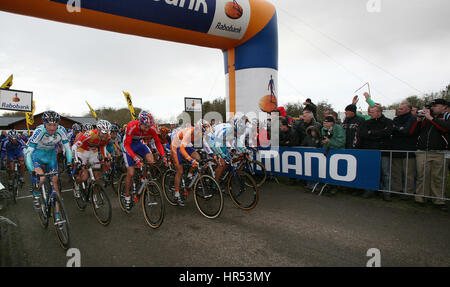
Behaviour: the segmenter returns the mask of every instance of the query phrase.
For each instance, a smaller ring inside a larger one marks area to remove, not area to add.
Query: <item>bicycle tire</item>
[[[122,211],[126,213],[129,213],[125,206],[125,194],[126,196],[125,189],[125,183],[126,173],[125,173],[121,175],[117,188],[117,195],[119,203],[119,205]]]
[[[142,206],[144,217],[148,226],[153,229],[159,228],[162,224],[165,216],[165,206],[164,201],[162,198],[161,189],[156,181],[150,181],[144,189],[144,193],[142,199]]]
[[[98,222],[102,225],[107,226],[110,224],[112,217],[112,207],[109,198],[103,188],[98,184],[94,184],[91,188],[90,199],[94,214]],[[100,206],[105,208],[104,212],[100,212]]]
[[[82,193],[83,193],[81,186],[81,183],[79,187],[80,189],[80,197],[76,197],[75,194],[75,188],[73,180],[72,182],[72,188],[74,200],[77,206],[80,211],[84,211],[86,208],[88,204],[84,198]]]
[[[174,182],[176,171],[172,169],[168,169],[164,174],[162,180],[162,186],[164,195],[168,203],[173,206],[177,206],[177,202],[175,200],[175,189]]]
[[[63,202],[60,197],[56,194],[54,198],[54,205],[52,208],[53,223],[54,229],[61,247],[65,250],[67,250],[70,246],[70,230],[68,217],[64,206]],[[55,208],[58,203],[59,207],[59,211],[60,217],[63,222],[64,223],[61,223],[57,226],[55,222],[55,212],[56,214]]]
[[[41,227],[45,229],[48,228],[49,218],[49,213],[47,209],[47,205],[44,199],[42,187],[39,192],[40,196],[39,197],[39,207],[38,214],[41,226]],[[50,185],[46,180],[44,183],[45,190],[50,190]],[[49,200],[48,197],[47,200]]]
[[[264,165],[259,161],[255,160],[251,160],[247,165],[242,167],[242,171],[244,171],[251,175],[255,181],[256,184],[258,188],[262,187],[262,185],[266,182],[267,178],[267,172]],[[260,166],[258,167],[262,170],[262,174],[258,173],[256,173],[255,168],[254,170],[253,165]],[[251,187],[251,183],[247,183],[248,186]],[[251,166],[250,168],[247,166]]]
[[[227,187],[229,195],[234,205],[239,208],[247,211],[252,209],[256,207],[259,198],[259,194],[258,189],[254,180],[249,174],[243,171],[239,170],[229,176]],[[238,186],[233,186],[236,184]]]
[[[201,175],[196,181],[194,185],[194,200],[198,210],[204,216],[209,219],[214,219],[218,217],[221,213],[223,209],[223,196],[219,185],[215,179],[209,175]],[[208,207],[213,206],[212,208],[208,208],[204,206],[205,203],[209,203]],[[207,191],[205,191],[205,187],[209,187]],[[218,197],[218,203],[214,199]]]
[[[18,187],[19,185],[18,178],[17,174],[15,174],[13,182],[12,191],[11,190],[12,194],[12,198],[15,205],[17,203]]]
[[[150,172],[152,176],[152,180],[158,182],[160,182],[162,177],[162,173],[160,168],[157,165],[153,164],[152,164],[150,168]]]

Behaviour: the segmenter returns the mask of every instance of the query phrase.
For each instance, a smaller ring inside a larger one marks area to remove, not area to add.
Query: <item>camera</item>
[[[324,139],[330,139],[333,135],[331,128],[330,130],[325,129],[324,132],[325,132],[323,136]]]

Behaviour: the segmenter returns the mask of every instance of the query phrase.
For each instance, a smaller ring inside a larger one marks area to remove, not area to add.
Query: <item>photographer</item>
[[[444,167],[444,151],[448,149],[448,133],[450,130],[450,120],[445,120],[443,116],[447,109],[448,105],[446,100],[442,99],[437,99],[431,103],[431,109],[425,109],[418,112],[417,120],[413,125],[409,131],[410,135],[418,135],[417,146],[418,151],[416,155],[417,175],[416,202],[421,205],[425,205],[425,198],[422,196],[429,196],[431,191],[432,197],[442,198],[442,194]],[[439,199],[433,199],[434,205],[442,210],[447,211],[448,209],[443,200]]]
[[[339,125],[335,124],[335,120],[331,115],[325,118],[323,123],[322,134],[322,144],[324,148],[328,150],[332,148],[333,149],[344,149],[345,147],[346,137],[344,129]]]

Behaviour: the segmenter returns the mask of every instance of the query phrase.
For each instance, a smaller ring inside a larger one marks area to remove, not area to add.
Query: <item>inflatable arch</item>
[[[277,17],[275,7],[266,0],[0,0],[0,10],[24,15],[122,33],[219,49],[223,50],[226,80],[227,112],[234,113],[245,113],[262,111],[270,112],[277,107],[278,77],[278,40]]]

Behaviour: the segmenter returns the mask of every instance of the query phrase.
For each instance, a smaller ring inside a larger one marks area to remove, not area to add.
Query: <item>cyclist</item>
[[[118,125],[114,124],[112,124],[111,129],[111,139],[107,145],[106,147],[109,154],[110,154],[114,156],[120,156],[121,152],[122,140],[119,134],[120,128]]]
[[[154,139],[158,152],[164,159],[167,166],[164,149],[160,141],[156,130],[152,127],[154,124],[153,116],[147,111],[141,111],[138,117],[138,120],[129,122],[126,128],[123,140],[123,155],[125,164],[127,168],[127,175],[125,181],[125,188],[126,192],[125,201],[126,208],[129,209],[131,205],[130,188],[132,179],[135,173],[135,167],[142,167],[142,159],[151,164],[154,164],[154,158],[148,146],[144,143],[144,139],[148,141],[152,138]]]
[[[238,133],[246,128],[242,120],[237,119],[233,119],[230,123],[225,123],[217,124],[214,129],[214,132],[209,133],[207,137],[208,139],[208,145],[219,158],[218,163],[216,170],[216,179],[218,182],[226,167],[226,162],[230,162],[232,155],[229,150],[238,150],[242,153],[246,151],[246,150],[242,141],[246,138],[238,137]]]
[[[210,127],[208,123],[204,120],[200,120],[194,127],[189,127],[182,129],[178,131],[172,135],[171,148],[171,154],[175,167],[176,173],[174,182],[175,188],[175,199],[179,206],[184,206],[184,202],[180,195],[180,189],[181,181],[183,173],[183,169],[182,158],[186,159],[191,165],[191,168],[188,174],[188,179],[192,178],[192,173],[193,169],[197,167],[200,160],[200,156],[198,152],[194,149],[193,144],[195,140],[195,135],[199,135],[201,132],[203,146],[205,146],[205,140],[203,136],[207,131]]]
[[[74,155],[74,161],[78,166],[80,163],[89,164],[93,167],[95,179],[98,180],[100,176],[100,171],[101,166],[98,162],[107,158],[111,159],[111,155],[107,154],[106,146],[110,142],[111,138],[110,134],[111,130],[111,123],[105,120],[99,120],[95,129],[87,131],[76,141],[72,147],[72,151]],[[89,175],[85,167],[83,166],[74,183],[75,191],[75,197],[80,197],[79,188],[79,184],[87,180]],[[107,165],[104,165],[104,172],[107,168]]]
[[[75,139],[79,133],[80,133],[82,128],[81,127],[78,123],[76,123],[72,125],[72,129],[71,132],[68,133],[68,137],[70,142],[71,147],[74,143]]]
[[[14,169],[14,161],[18,159],[20,166],[20,176],[19,180],[22,184],[24,182],[23,178],[24,170],[24,159],[23,148],[25,144],[19,137],[19,136],[15,130],[10,130],[7,135],[7,138],[3,139],[2,147],[1,152],[1,157],[4,158],[6,154],[7,161],[9,165],[8,175],[9,181],[9,189],[12,189],[13,181],[12,176]]]
[[[25,161],[27,169],[32,173],[34,182],[35,174],[41,175],[44,174],[44,164],[48,172],[58,171],[56,147],[60,142],[63,145],[68,165],[70,166],[72,162],[72,153],[70,149],[69,142],[66,131],[63,126],[59,125],[60,119],[60,115],[53,111],[47,111],[43,113],[42,118],[43,124],[37,127],[29,141],[25,156]],[[38,191],[44,182],[45,178],[41,177],[37,189],[33,191],[34,208],[39,208],[39,195]],[[56,175],[52,177],[53,187],[56,193],[60,195],[58,184],[58,176]],[[59,222],[59,206],[55,206],[55,210],[56,216],[55,220]]]

